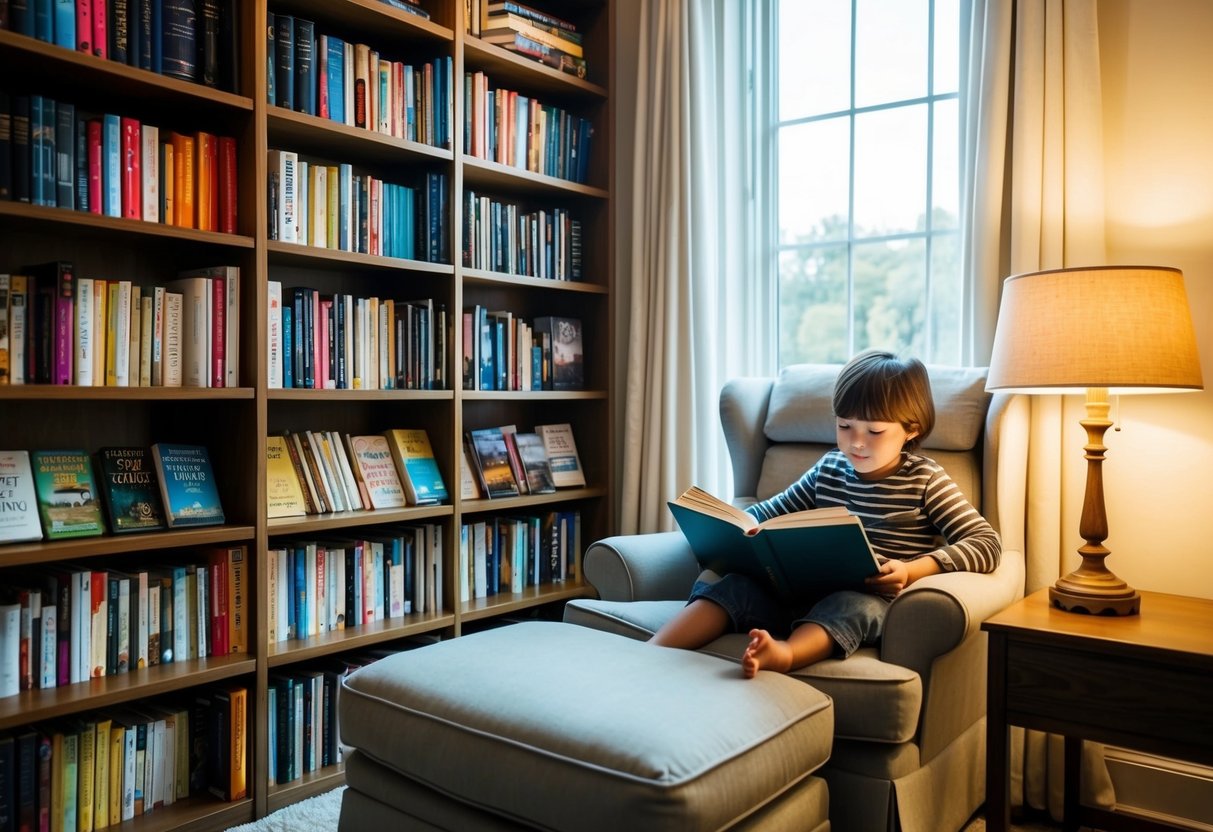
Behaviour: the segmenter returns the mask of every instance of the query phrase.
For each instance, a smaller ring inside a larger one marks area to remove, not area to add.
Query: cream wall
[[[1213,4],[1205,0],[1099,0],[1099,17],[1104,109],[1108,263],[1170,265],[1183,270],[1197,334],[1205,386],[1213,388],[1213,53]],[[1213,598],[1213,486],[1213,389],[1195,393],[1121,398],[1119,432],[1108,431],[1104,478],[1109,524],[1110,568],[1135,588]],[[1067,528],[1075,529],[1069,552],[1082,544],[1076,532],[1085,472],[1080,450],[1085,438],[1076,424],[1082,405],[1076,401],[1069,407],[1075,432],[1066,440],[1076,462],[1067,466]]]

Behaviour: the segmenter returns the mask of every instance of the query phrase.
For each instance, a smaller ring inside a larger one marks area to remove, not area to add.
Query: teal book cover
[[[104,531],[100,502],[89,455],[85,450],[44,450],[31,452],[31,461],[43,530],[47,539],[53,540],[101,535]]]
[[[109,447],[100,449],[95,456],[100,487],[110,528],[115,534],[161,530],[166,526],[155,468],[147,448],[139,446],[125,447]]]
[[[170,528],[222,524],[225,520],[208,451],[205,446],[170,443],[158,443],[150,446],[157,473],[166,521]]]

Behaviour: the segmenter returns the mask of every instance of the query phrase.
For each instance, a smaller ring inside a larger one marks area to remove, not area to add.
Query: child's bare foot
[[[754,678],[759,670],[765,669],[780,672],[786,672],[791,669],[793,654],[792,648],[787,642],[775,639],[764,629],[754,629],[749,632],[751,640],[744,653],[741,661],[743,674],[747,678]]]

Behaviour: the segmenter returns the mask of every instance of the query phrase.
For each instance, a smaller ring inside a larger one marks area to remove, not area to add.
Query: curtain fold
[[[641,533],[673,528],[666,502],[694,483],[716,493],[729,492],[728,462],[719,421],[718,393],[731,376],[770,372],[773,368],[763,335],[770,330],[753,322],[769,318],[769,295],[755,281],[747,229],[751,198],[745,187],[749,119],[738,117],[744,110],[744,74],[741,69],[747,34],[742,4],[702,0],[641,0],[633,193],[629,214],[633,244],[630,265],[631,297],[627,315],[620,516],[621,533]]]
[[[978,363],[988,362],[1002,280],[1010,274],[1105,262],[1101,91],[1096,0],[973,0],[968,21],[970,34],[963,99],[963,257],[971,278],[969,349]],[[1077,513],[1067,508],[1064,484],[1068,467],[1081,464],[1080,441],[1067,441],[1066,427],[1078,423],[1079,413],[1059,396],[1032,396],[1026,543],[1026,592],[1051,585],[1063,571],[1062,563],[1077,527]],[[1059,820],[1062,812],[1062,738],[1016,728],[1012,746],[1012,804],[1047,810]],[[1107,807],[1114,801],[1100,745],[1084,744],[1083,803]]]

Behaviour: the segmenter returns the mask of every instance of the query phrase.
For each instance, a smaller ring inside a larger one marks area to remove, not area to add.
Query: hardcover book
[[[148,449],[144,447],[110,447],[100,449],[96,455],[101,490],[111,531],[115,534],[165,529],[165,522],[156,474]]]
[[[542,438],[536,433],[516,433],[513,438],[527,482],[530,494],[538,494],[555,492],[556,488],[546,450]]]
[[[745,574],[766,584],[784,598],[801,597],[823,589],[862,585],[864,579],[879,572],[879,564],[871,548],[859,518],[840,507],[823,508],[786,514],[761,522],[749,514],[693,486],[668,505],[701,566],[721,574],[732,572]]]
[[[288,439],[283,436],[268,436],[267,443],[266,478],[268,518],[305,515],[307,513],[305,497],[287,446]]]
[[[553,481],[558,488],[585,486],[586,481],[577,450],[570,423],[537,426],[536,431],[543,440],[552,473]]]
[[[424,429],[393,429],[385,432],[409,505],[422,505],[440,503],[448,499],[448,493],[441,475],[428,435]]]
[[[24,450],[0,451],[0,542],[32,541],[42,539],[42,529],[39,516],[37,499],[29,453]]]
[[[89,455],[83,450],[34,451],[30,456],[44,535],[51,540],[100,535],[105,530]]]
[[[502,431],[498,428],[487,428],[470,431],[468,436],[470,449],[479,477],[480,485],[486,497],[493,498],[517,496],[519,491],[509,459],[508,450]]]
[[[190,526],[222,524],[225,520],[207,448],[203,446],[168,443],[158,443],[151,446],[152,456],[155,462],[167,524],[171,528]]]
[[[405,491],[387,437],[383,435],[349,436],[349,445],[353,462],[357,468],[358,475],[365,486],[371,509],[402,507],[406,505]]]
[[[550,390],[579,390],[584,388],[583,346],[582,322],[573,318],[547,316],[536,318],[534,326],[534,332],[548,335],[551,354]]]

